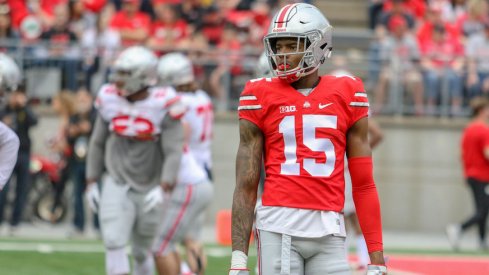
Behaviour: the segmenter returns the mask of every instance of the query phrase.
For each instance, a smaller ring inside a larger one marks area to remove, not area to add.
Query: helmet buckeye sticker
[[[299,4],[289,4],[282,8],[275,19],[274,25],[275,23],[275,25],[272,31],[273,32],[285,32],[288,23],[295,14],[297,14],[297,10],[296,6]]]

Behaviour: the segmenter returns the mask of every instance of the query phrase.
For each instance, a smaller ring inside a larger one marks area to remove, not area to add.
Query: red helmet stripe
[[[276,24],[277,22],[276,28],[282,28],[284,23],[284,19],[286,18],[286,15],[290,9],[296,5],[298,4],[289,4],[282,8],[282,9],[279,13],[279,17],[278,15]]]

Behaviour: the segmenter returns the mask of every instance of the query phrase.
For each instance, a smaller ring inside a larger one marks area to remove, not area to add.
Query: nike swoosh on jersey
[[[326,104],[322,105],[324,104],[319,104],[319,109],[323,109],[333,104],[334,103],[327,103],[329,104]]]

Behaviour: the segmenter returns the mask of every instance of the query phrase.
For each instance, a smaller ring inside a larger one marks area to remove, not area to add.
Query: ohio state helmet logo
[[[279,12],[275,19],[274,26],[274,27],[271,32],[285,32],[289,21],[291,20],[293,16],[297,14],[297,5],[299,4],[289,4],[282,8]]]

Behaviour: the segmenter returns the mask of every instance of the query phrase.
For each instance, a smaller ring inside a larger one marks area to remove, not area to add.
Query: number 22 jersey
[[[340,225],[340,213],[344,205],[344,161],[347,133],[349,128],[360,119],[368,116],[368,100],[361,80],[353,77],[322,76],[317,86],[307,96],[296,90],[289,84],[277,78],[266,78],[249,81],[240,97],[239,118],[248,120],[260,128],[264,136],[264,156],[266,176],[262,203],[257,212],[257,228],[266,229],[267,220],[271,223],[279,217],[287,218],[289,225],[295,220],[304,226],[304,220],[316,215],[322,216],[318,220],[329,220],[332,226]],[[306,237],[318,237],[306,234],[294,234],[294,232],[279,232]],[[301,230],[296,226],[289,226],[292,231]],[[345,231],[338,229],[331,232],[341,234],[337,231]]]

